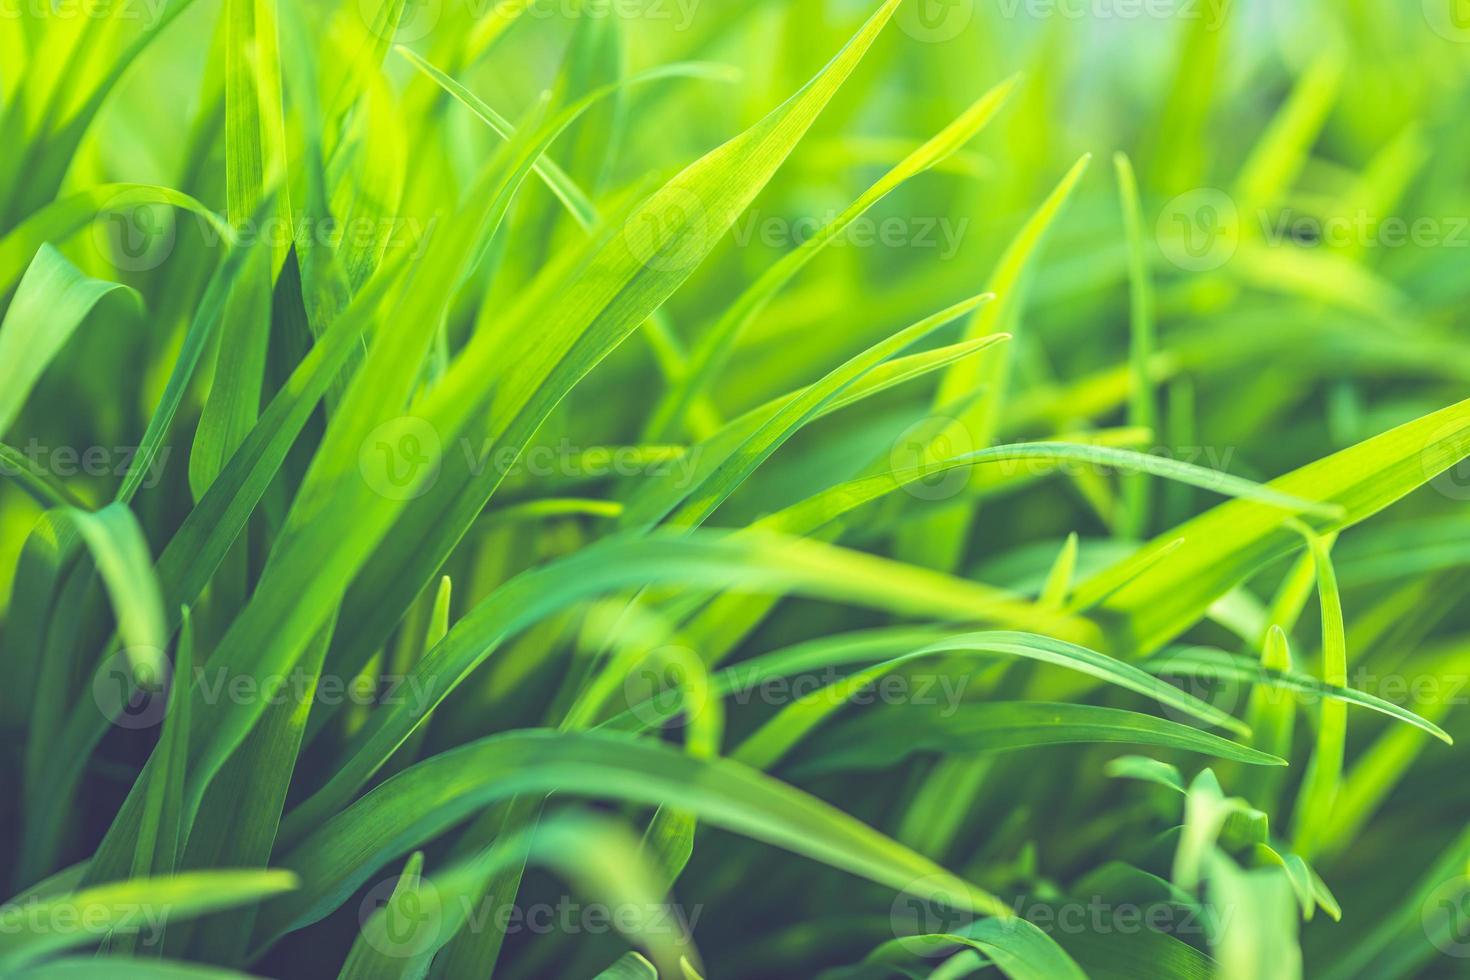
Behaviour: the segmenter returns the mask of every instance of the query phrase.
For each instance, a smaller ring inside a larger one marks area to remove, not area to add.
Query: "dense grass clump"
[[[1470,360],[1470,23],[1457,0],[1181,0],[1163,3],[913,0],[27,0],[0,7],[0,618],[1,828],[0,978],[936,978],[1383,979],[1462,976],[1470,959],[1470,785],[1462,743],[1469,732]]]

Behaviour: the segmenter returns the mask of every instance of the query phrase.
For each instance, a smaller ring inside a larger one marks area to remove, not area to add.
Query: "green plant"
[[[0,974],[38,980],[75,977],[900,976],[1333,978],[1439,976],[1470,952],[1470,854],[1460,751],[1467,642],[1463,461],[1470,453],[1469,364],[1456,337],[1470,290],[1462,106],[1470,37],[1450,11],[1306,0],[1287,12],[1263,5],[838,2],[109,0],[0,9],[0,576],[6,799]]]

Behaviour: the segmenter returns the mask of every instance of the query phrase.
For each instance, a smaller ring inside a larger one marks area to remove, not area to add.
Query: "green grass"
[[[869,0],[484,0],[119,0],[109,5],[20,3],[0,12],[0,720],[2,734],[0,976],[39,980],[109,978],[960,977],[1274,980],[1449,977],[1470,956],[1470,791],[1463,777],[1470,677],[1467,303],[1470,299],[1470,37],[1452,1],[1132,4]]]

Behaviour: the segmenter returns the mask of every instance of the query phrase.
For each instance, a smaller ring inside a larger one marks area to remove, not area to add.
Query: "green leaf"
[[[69,894],[0,910],[0,965],[9,972],[66,949],[93,945],[110,934],[134,933],[144,944],[158,939],[164,917],[171,923],[250,903],[294,889],[298,881],[286,871],[196,871],[173,876],[100,885]]]
[[[1039,248],[1087,169],[1092,155],[1087,154],[1077,161],[1008,245],[989,281],[989,289],[1000,301],[980,311],[967,327],[966,337],[983,336],[1000,331],[1015,332],[1028,294],[1026,279]],[[950,438],[961,439],[960,445],[988,446],[998,433],[1000,412],[1010,378],[1010,351],[1002,351],[978,364],[957,364],[946,373],[936,393],[934,408],[941,412],[972,390],[984,389],[987,396],[934,439],[937,445]],[[905,551],[925,565],[951,570],[958,565],[973,519],[970,509],[956,508],[929,516],[906,537]]]
[[[413,703],[404,701],[375,712],[347,749],[343,761],[324,787],[287,816],[282,836],[293,842],[348,800],[456,686],[490,656],[504,639],[579,601],[629,588],[661,583],[717,589],[728,588],[781,592],[794,591],[911,614],[928,614],[969,621],[984,619],[1066,634],[1069,622],[1007,595],[970,582],[807,541],[783,539],[748,533],[731,535],[671,533],[610,539],[548,566],[525,573],[500,588],[458,622],[445,639],[414,666],[406,685],[424,695]]]
[[[695,397],[708,388],[746,328],[791,280],[854,222],[908,180],[932,168],[963,147],[994,117],[1015,88],[1015,79],[1010,79],[986,93],[937,135],[917,149],[860,196],[847,209],[765,271],[724,313],[702,338],[683,374],[665,395],[646,428],[645,437],[655,442],[666,438],[678,430]]]
[[[1154,699],[1198,719],[1246,734],[1245,726],[1231,716],[1131,666],[1079,646],[1032,634],[994,632],[956,635],[939,640],[900,657],[847,676],[784,708],[747,738],[733,756],[759,768],[770,768],[822,720],[841,709],[857,692],[878,688],[883,676],[914,660],[945,653],[1000,655],[1066,667]],[[954,670],[949,678],[959,690],[943,689],[944,678],[924,677],[925,686],[935,691],[928,696],[936,711],[955,710],[957,703],[938,704],[944,698],[952,699],[962,692],[966,675]]]
[[[445,440],[460,432],[472,414],[492,419],[484,442],[516,459],[552,410],[581,379],[616,348],[681,286],[772,176],[858,64],[897,8],[899,0],[887,0],[840,53],[807,85],[753,127],[700,159],[625,215],[603,238],[551,265],[499,320],[495,329],[473,337],[443,379],[426,397],[420,413]],[[401,608],[429,581],[500,485],[503,473],[495,466],[474,477],[449,474],[445,475],[384,546],[371,574],[348,601],[344,622],[358,629],[342,646],[352,652],[347,662],[362,662],[390,630]],[[358,507],[357,538],[373,543]],[[316,567],[324,548],[314,544],[306,560]],[[401,590],[407,594],[402,604],[383,600]],[[479,408],[493,381],[494,395],[482,412]],[[351,444],[354,457],[362,439]]]
[[[1092,743],[1146,745],[1177,749],[1255,765],[1286,765],[1285,761],[1197,729],[1132,711],[1077,704],[1030,702],[961,703],[954,711],[946,713],[906,703],[864,713],[846,724],[832,727],[810,741],[793,762],[793,773],[804,776],[835,772],[887,768],[918,752],[965,753],[993,753],[1056,745]]]
[[[70,338],[107,296],[122,295],[131,299],[133,316],[141,312],[141,299],[126,286],[87,277],[50,244],[40,246],[0,323],[0,436],[10,430],[37,381]]]
[[[658,980],[658,974],[652,963],[637,953],[630,951],[622,956],[607,968],[597,974],[594,980]]]
[[[1145,244],[1143,218],[1136,176],[1128,156],[1121,151],[1113,156],[1128,246],[1128,268],[1130,291],[1130,335],[1128,423],[1152,431],[1157,429],[1157,401],[1149,366],[1155,354],[1156,342],[1156,304],[1149,260]],[[1149,482],[1138,475],[1125,478],[1126,512],[1120,532],[1124,537],[1137,538],[1146,530],[1151,515],[1152,499]]]
[[[1202,618],[1212,602],[1260,568],[1300,548],[1301,537],[1287,526],[1287,513],[1251,500],[1230,501],[1159,536],[1129,559],[1087,579],[1074,592],[1071,609],[1086,610],[1109,632],[1109,650],[1153,652]],[[1470,400],[1421,418],[1297,470],[1266,485],[1274,491],[1343,508],[1341,516],[1315,523],[1319,535],[1346,528],[1365,520],[1470,455],[1470,404]]]
[[[1315,856],[1322,835],[1329,823],[1341,781],[1346,747],[1346,705],[1342,700],[1330,699],[1320,702],[1316,745],[1306,772],[1294,814],[1294,849],[1309,859]],[[1342,605],[1330,553],[1331,541],[1304,530],[1316,566],[1323,649],[1323,684],[1335,688],[1345,688],[1347,684],[1347,650]]]
[[[1142,665],[1150,672],[1163,675],[1221,678],[1248,683],[1269,689],[1298,692],[1303,702],[1336,701],[1369,709],[1404,722],[1432,735],[1446,744],[1454,744],[1454,740],[1438,725],[1401,706],[1362,691],[1326,683],[1314,677],[1288,670],[1268,668],[1264,664],[1211,648],[1170,648]],[[1289,748],[1290,740],[1278,734],[1271,736],[1271,744]],[[1289,702],[1284,706],[1289,719],[1291,706]],[[1285,643],[1283,633],[1275,643]],[[1274,659],[1280,654],[1270,653]],[[1263,750],[1271,751],[1262,743]]]
[[[392,778],[319,827],[284,856],[281,864],[312,884],[298,896],[267,906],[258,933],[267,940],[317,920],[339,905],[377,867],[420,842],[429,840],[492,801],[520,794],[549,792],[613,798],[692,811],[704,822],[798,853],[902,891],[922,880],[928,888],[942,889],[952,904],[994,915],[1008,915],[1004,904],[852,818],[789,786],[726,759],[698,760],[656,743],[613,734],[518,731],[481,740],[433,757]]]

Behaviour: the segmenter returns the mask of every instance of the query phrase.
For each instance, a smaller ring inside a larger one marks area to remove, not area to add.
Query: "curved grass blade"
[[[113,932],[156,929],[160,914],[175,922],[256,901],[294,889],[298,880],[286,871],[198,871],[162,878],[136,880],[93,887],[75,893],[42,900],[38,906],[7,908],[0,912],[0,965],[7,973],[69,948],[92,945]],[[33,930],[22,928],[26,922],[72,922],[74,927]]]
[[[919,752],[972,754],[1001,752],[1047,746],[1073,744],[1131,744],[1176,749],[1254,765],[1287,765],[1284,760],[1196,729],[1137,712],[1080,704],[1032,702],[964,703],[947,715],[908,705],[864,713],[848,723],[828,729],[807,743],[803,751],[793,760],[792,773],[803,778],[821,774],[888,768]]]
[[[611,734],[520,731],[484,739],[433,757],[398,774],[319,827],[281,859],[311,885],[295,896],[266,906],[258,934],[266,941],[319,919],[345,900],[377,867],[420,842],[436,836],[490,802],[519,794],[555,792],[674,807],[695,813],[703,821],[803,855],[901,891],[922,881],[956,906],[1002,917],[1010,915],[1005,903],[955,877],[851,817],[791,787],[727,759],[698,760],[654,742]]]
[[[1314,857],[1329,824],[1341,781],[1346,745],[1346,705],[1342,700],[1330,699],[1320,703],[1316,743],[1295,807],[1293,849],[1309,860]],[[1316,566],[1322,633],[1324,686],[1346,688],[1348,683],[1346,640],[1341,599],[1330,554],[1330,541],[1302,527]]]
[[[1088,611],[1110,633],[1108,650],[1155,652],[1204,616],[1210,605],[1254,571],[1300,548],[1301,537],[1287,526],[1288,513],[1250,500],[1230,501],[1159,536],[1131,558],[1082,582],[1073,594],[1071,609]],[[1319,534],[1346,528],[1365,520],[1470,455],[1470,400],[1411,422],[1268,483],[1272,491],[1343,508],[1340,517],[1313,522]]]
[[[908,180],[932,168],[965,145],[995,116],[1010,95],[1017,81],[1013,77],[990,90],[936,136],[917,149],[861,195],[846,210],[766,270],[722,315],[694,350],[684,373],[664,396],[645,429],[645,439],[656,441],[668,438],[679,429],[696,395],[708,388],[746,328],[791,280],[855,221]]]
[[[803,540],[772,538],[747,532],[730,535],[687,533],[612,538],[550,565],[524,573],[495,592],[458,622],[443,641],[415,664],[408,683],[424,693],[422,704],[395,704],[375,712],[350,745],[341,764],[326,785],[286,817],[282,838],[293,843],[348,801],[439,703],[510,636],[551,614],[583,600],[629,588],[661,583],[687,587],[788,592],[872,605],[900,614],[926,614],[958,620],[994,619],[1044,629],[1058,636],[1069,633],[1069,620],[974,583]]]
[[[1321,700],[1332,700],[1369,709],[1417,728],[1448,744],[1455,744],[1451,736],[1436,724],[1401,706],[1363,691],[1326,683],[1312,676],[1277,667],[1212,648],[1188,647],[1167,650],[1144,663],[1143,667],[1151,673],[1163,675],[1222,678],[1277,689],[1293,691],[1307,696],[1301,700],[1311,703]]]
[[[99,305],[110,296],[126,296],[132,301],[134,315],[141,314],[141,297],[126,286],[87,277],[50,244],[42,245],[34,256],[0,324],[0,437],[11,428],[38,379],[72,336]]]

